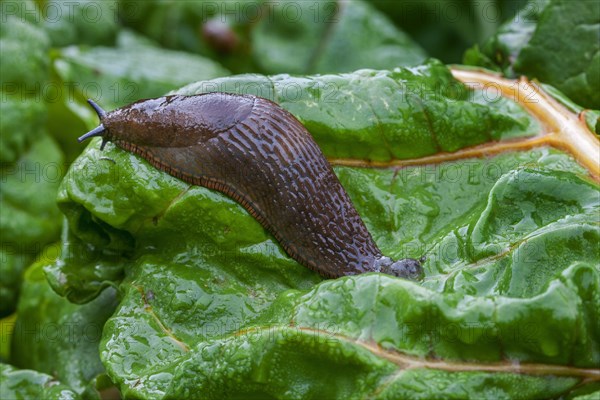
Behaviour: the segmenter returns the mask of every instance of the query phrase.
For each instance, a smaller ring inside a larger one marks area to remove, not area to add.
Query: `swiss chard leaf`
[[[29,265],[44,246],[58,238],[62,218],[55,202],[55,198],[62,176],[63,166],[63,156],[59,148],[47,134],[39,136],[26,152],[14,163],[3,165],[0,169],[2,184],[2,193],[0,197],[0,232],[2,236],[0,254],[2,258],[0,262],[0,315],[6,315],[15,308],[23,271]]]
[[[550,0],[546,1],[532,0],[512,20],[506,23],[483,46],[481,55],[476,49],[467,51],[464,63],[489,67],[497,66],[508,76],[524,75],[554,86],[565,93],[569,98],[585,108],[600,109],[600,43],[598,39],[600,34],[600,3],[593,1]]]
[[[41,398],[51,400],[73,400],[81,398],[71,389],[58,381],[50,375],[41,373],[33,370],[21,370],[7,364],[0,363],[0,397],[3,399],[10,399]]]
[[[117,304],[115,289],[107,289],[96,299],[84,305],[79,306],[56,294],[49,286],[42,269],[43,265],[50,263],[57,254],[58,247],[50,247],[43,254],[26,272],[17,311],[18,315],[14,328],[10,355],[12,363],[19,368],[36,370],[40,373],[46,373],[66,384],[76,393],[87,399],[99,399],[98,389],[102,386],[104,369],[98,354],[98,346],[105,321],[114,311]]]
[[[424,281],[411,282],[378,274],[368,274],[327,281],[289,258],[269,234],[238,204],[217,192],[189,185],[153,168],[145,161],[110,144],[100,153],[94,141],[77,161],[60,189],[59,204],[69,219],[65,242],[89,246],[96,259],[66,258],[46,268],[52,286],[76,302],[90,301],[106,286],[119,285],[121,302],[105,326],[100,349],[105,369],[126,397],[159,398],[308,398],[389,398],[443,395],[461,397],[474,393],[481,397],[532,398],[563,395],[584,382],[598,380],[599,349],[600,256],[598,252],[600,203],[599,186],[571,156],[551,147],[540,116],[506,98],[493,102],[455,81],[443,65],[433,62],[419,68],[300,78],[244,76],[201,82],[180,90],[186,94],[214,90],[237,91],[270,89],[270,97],[298,116],[337,165],[334,169],[383,253],[394,258],[426,256]],[[420,89],[456,85],[455,95],[436,97],[426,89],[407,95],[398,82],[419,84]],[[317,88],[334,81],[345,101],[328,105]],[[427,145],[447,132],[452,154]],[[445,128],[433,130],[419,119],[428,117]],[[396,143],[412,138],[411,154]],[[292,97],[284,90],[292,84],[300,95]],[[378,96],[382,91],[390,95],[387,104]],[[446,116],[456,107],[456,119]]]
[[[15,308],[23,271],[45,244],[57,239],[61,220],[54,198],[64,170],[62,151],[43,128],[47,115],[47,106],[43,99],[43,94],[49,73],[49,61],[47,55],[49,42],[43,31],[34,24],[5,12],[3,3],[0,31],[0,77],[1,81],[0,122],[0,182],[0,317],[9,314]],[[6,5],[8,9],[18,7],[16,3]]]

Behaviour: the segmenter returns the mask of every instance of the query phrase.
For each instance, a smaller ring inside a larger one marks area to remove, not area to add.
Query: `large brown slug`
[[[98,136],[102,137],[101,150],[107,141],[144,158],[157,168],[188,183],[217,190],[233,198],[257,219],[278,241],[289,255],[297,261],[327,277],[336,277],[371,272],[381,272],[405,278],[417,279],[422,273],[420,262],[413,259],[404,259],[395,262],[381,253],[332,169],[310,134],[294,116],[271,101],[254,96],[219,93],[209,93],[192,96],[175,95],[140,101],[107,113],[89,99],[90,104],[97,112],[101,122],[98,127],[79,138],[80,142],[88,138]]]

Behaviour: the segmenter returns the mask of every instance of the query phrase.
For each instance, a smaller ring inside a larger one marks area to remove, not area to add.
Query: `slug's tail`
[[[78,142],[81,142],[89,138],[98,136],[103,138],[103,140],[100,149],[102,151],[107,141],[107,139],[103,136],[106,132],[104,125],[100,122],[100,125],[87,133],[78,138]],[[106,112],[97,104],[92,100],[88,98],[88,102],[96,112],[101,122]]]

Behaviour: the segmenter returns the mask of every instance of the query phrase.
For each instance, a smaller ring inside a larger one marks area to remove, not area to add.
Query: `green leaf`
[[[373,5],[383,12],[422,46],[423,46],[429,55],[440,59],[447,64],[460,62],[466,48],[480,42],[494,32],[503,21],[513,16],[523,4],[524,0],[472,2],[459,2],[452,0],[426,1],[421,2],[405,0],[396,1],[390,0],[369,0]]]
[[[42,136],[41,129],[46,118],[46,105],[38,98],[21,98],[18,96],[7,96],[0,104],[0,113],[4,116],[0,120],[0,128],[3,134],[0,140],[0,161],[5,165],[16,162],[31,145]]]
[[[447,397],[476,392],[483,398],[528,398],[562,393],[578,381],[571,377],[541,377],[527,374],[519,375],[507,373],[510,363],[500,364],[494,373],[470,372],[469,367],[477,368],[477,364],[452,362],[455,357],[476,359],[511,357],[512,348],[520,355],[519,346],[533,344],[540,332],[535,332],[523,314],[535,319],[530,301],[519,301],[503,298],[475,298],[461,294],[443,295],[424,290],[412,283],[376,275],[364,275],[325,282],[306,294],[294,292],[281,297],[283,301],[274,303],[275,312],[283,321],[237,331],[230,335],[221,333],[211,340],[197,345],[179,359],[166,398],[187,397],[192,387],[206,394],[207,398],[228,398],[265,392],[274,398],[364,398],[366,393],[378,398],[414,398],[416,392],[427,397],[442,393]],[[545,300],[558,300],[557,309],[562,305],[561,296],[570,292],[561,287],[550,292]],[[427,362],[421,357],[432,353],[446,360]],[[508,345],[505,354],[495,354],[502,345]],[[519,318],[520,325],[507,320],[507,316]],[[396,349],[401,349],[409,355],[398,355]]]
[[[46,108],[41,95],[44,85],[48,79],[49,65],[47,54],[49,43],[42,30],[27,21],[23,21],[12,15],[2,15],[4,20],[0,27],[0,56],[3,60],[0,66],[1,90],[2,100],[0,104],[0,129],[2,133],[0,140],[0,163],[15,162],[29,146],[38,133],[46,118]]]
[[[61,47],[73,44],[102,45],[110,45],[114,43],[119,27],[118,20],[119,18],[117,0],[99,2],[91,0],[85,0],[74,2],[63,0],[49,0],[41,7],[43,26],[47,32],[54,47]]]
[[[10,347],[11,339],[16,318],[16,314],[14,313],[10,315],[1,319],[0,320],[0,362],[3,362],[9,360],[10,354]]]
[[[426,54],[410,37],[400,30],[382,13],[363,0],[344,1],[300,2],[290,0],[271,2],[259,0],[200,2],[178,2],[171,4],[158,1],[143,2],[123,0],[120,5],[125,24],[143,33],[169,48],[183,49],[212,57],[235,72],[290,73],[300,74],[342,72],[353,71],[360,68],[375,68],[388,69],[404,65],[415,65],[425,60]]]
[[[252,32],[253,53],[256,64],[266,73],[278,73],[282,72],[298,74],[343,72],[352,71],[363,68],[385,69],[405,65],[415,65],[424,61],[426,55],[419,46],[368,3],[362,1],[342,2],[335,1],[319,2],[301,2],[288,0],[275,3],[269,9],[269,13],[263,17]]]
[[[51,400],[68,400],[81,398],[71,389],[58,381],[50,375],[45,374],[32,370],[21,370],[7,364],[0,363],[0,398],[5,399],[36,399],[41,398]]]
[[[534,33],[540,14],[549,2],[548,0],[531,0],[515,13],[513,18],[500,26],[495,34],[488,38],[480,50],[477,45],[465,52],[463,62],[468,65],[477,65],[501,71],[508,76],[516,76],[513,66],[523,48],[529,41]]]
[[[326,281],[289,258],[273,238],[238,204],[219,193],[182,182],[109,143],[101,153],[94,141],[76,162],[61,187],[58,203],[68,220],[64,243],[88,248],[45,268],[53,288],[77,302],[90,301],[106,286],[119,285],[120,303],[104,327],[100,350],[105,369],[126,398],[406,398],[429,397],[534,398],[563,395],[597,376],[599,352],[600,255],[596,244],[600,241],[600,187],[572,157],[548,146],[501,152],[493,157],[480,157],[498,141],[510,143],[543,134],[541,122],[518,104],[506,99],[493,101],[455,81],[445,67],[434,61],[417,68],[309,77],[247,75],[201,82],[182,89],[185,94],[216,90],[265,94],[296,115],[308,128],[328,156],[338,161],[335,171],[383,253],[393,258],[427,256],[423,282],[411,282],[379,274],[367,274]],[[452,160],[427,143],[445,132],[449,151],[487,142],[478,157],[455,152]],[[318,89],[332,81],[345,101],[329,104]],[[431,154],[430,163],[394,164],[399,160]],[[377,168],[358,168],[353,161],[384,160]],[[435,95],[437,86],[457,88],[446,96]],[[426,113],[435,131],[422,119]],[[407,92],[412,83],[421,90]],[[299,96],[285,91],[292,86]]]
[[[55,202],[56,194],[64,172],[63,156],[59,148],[46,133],[38,136],[27,151],[14,163],[7,163],[0,168],[0,173],[2,184],[2,193],[0,197],[0,254],[2,258],[0,264],[0,317],[14,311],[20,286],[22,272],[46,244],[58,239],[62,218]],[[13,133],[18,137],[18,130]],[[9,119],[14,123],[17,119]]]
[[[597,390],[593,391],[587,391],[587,393],[586,393],[572,397],[573,399],[580,400],[595,400],[600,394],[600,390]]]
[[[98,346],[105,321],[113,312],[117,304],[114,290],[105,290],[98,298],[83,306],[73,304],[55,293],[49,286],[42,269],[43,265],[54,261],[57,247],[49,249],[43,256],[26,271],[18,308],[18,314],[12,338],[11,361],[16,366],[50,374],[71,387],[73,391],[85,398],[98,398],[95,380],[105,372],[98,355]]]
[[[119,15],[124,25],[144,35],[144,37],[152,39],[164,47],[205,55],[210,55],[210,50],[201,37],[201,25],[214,16],[224,2],[196,2],[182,1],[167,3],[155,0],[144,1],[130,0],[119,0]],[[230,9],[235,12],[236,4],[230,4]],[[260,0],[250,0],[255,5],[260,4]]]
[[[2,9],[7,17],[26,21],[38,27],[43,31],[44,41],[49,42],[54,47],[61,47],[77,43],[89,45],[113,45],[119,29],[119,13],[117,0],[104,1],[100,2],[89,0],[74,2],[66,0],[50,0],[42,2],[30,0],[16,0],[5,4]],[[26,41],[19,45],[29,45]],[[45,61],[50,60],[46,57]]]
[[[600,109],[600,42],[598,38],[600,34],[600,3],[593,1],[535,0],[529,2],[512,20],[501,27],[496,34],[489,39],[482,49],[483,53],[492,62],[496,64],[509,76],[524,75],[554,86],[563,92],[576,103],[587,108]],[[466,63],[488,66],[484,58],[478,57],[473,51],[464,58]]]
[[[44,130],[47,114],[47,105],[44,101],[44,95],[49,77],[49,61],[48,57],[49,41],[44,31],[28,20],[20,18],[22,10],[35,10],[35,5],[27,2],[2,3],[2,23],[0,27],[0,73],[2,88],[0,106],[0,175],[1,181],[0,206],[0,317],[10,314],[15,309],[23,270],[46,244],[57,239],[61,219],[54,200],[59,183],[65,170],[63,154],[60,149]]]
[[[186,53],[162,49],[148,45],[143,47],[134,47],[135,51],[130,47],[111,48],[105,47],[94,47],[90,48],[73,46],[62,49],[54,65],[62,81],[76,84],[76,93],[93,98],[104,107],[111,108],[127,104],[139,99],[159,96],[168,91],[199,79],[209,79],[225,75],[229,72],[212,60]]]
[[[600,43],[598,39],[600,32],[600,3],[592,1],[575,2],[560,0],[550,2],[541,14],[535,31],[531,39],[522,50],[514,66],[516,72],[537,78],[541,81],[554,85],[574,101],[582,106],[596,109],[600,109]]]
[[[14,94],[24,97],[28,94],[38,92],[41,88],[40,84],[48,80],[49,64],[47,53],[49,42],[43,30],[38,28],[33,24],[12,15],[3,15],[0,30],[0,56],[2,60],[0,67],[0,73],[2,84],[2,91],[8,94]]]
[[[208,398],[269,395],[278,398],[291,391],[291,398],[364,396],[379,387],[393,398],[414,390],[395,356],[417,365],[425,355],[450,362],[450,371],[438,371],[439,390],[479,391],[485,383],[506,397],[538,397],[545,389],[557,394],[577,385],[577,375],[551,380],[533,373],[520,375],[506,359],[545,364],[538,374],[551,376],[553,365],[571,365],[592,369],[600,359],[597,327],[599,292],[598,254],[593,248],[565,258],[564,247],[556,251],[561,261],[546,271],[533,264],[536,276],[523,277],[531,286],[517,293],[498,290],[473,290],[468,287],[501,285],[504,277],[468,258],[447,260],[432,253],[426,267],[425,286],[374,274],[328,281],[307,290],[319,280],[311,272],[288,259],[243,209],[222,196],[201,188],[183,189],[183,194],[159,195],[143,191],[142,184],[150,178],[142,173],[130,189],[132,205],[146,203],[143,215],[129,217],[101,215],[120,227],[137,232],[138,255],[127,261],[128,273],[120,288],[124,295],[117,311],[105,326],[102,356],[110,376],[118,382],[125,396],[189,398],[191,387]],[[447,232],[473,230],[479,219],[464,219],[490,206],[494,191],[506,184],[507,177],[536,168],[549,178],[538,185],[549,190],[568,175],[581,186],[574,193],[596,193],[593,217],[598,214],[597,188],[567,171],[580,168],[560,152],[544,150],[540,152],[509,154],[485,161],[475,159],[441,165],[442,170],[471,169],[474,176],[484,177],[484,171],[506,169],[507,174],[474,182],[464,173],[459,180],[437,180],[426,167],[411,168],[402,179],[394,178],[395,170],[368,170],[340,167],[335,169],[385,254],[392,256],[410,243],[417,253],[426,247],[445,247]],[[528,258],[520,259],[507,252],[495,260],[507,270],[518,271],[532,265]],[[450,270],[471,277],[463,291],[441,284]],[[598,241],[598,226],[570,236],[566,245]],[[490,362],[500,363],[496,372],[478,373],[474,382],[467,367],[459,362],[470,361],[473,369],[483,368]],[[136,160],[112,147],[108,154],[120,165]],[[430,208],[436,198],[445,198],[444,209],[432,212]],[[167,185],[180,189],[177,180],[158,173]],[[547,201],[571,205],[572,200],[556,196]],[[394,231],[388,230],[394,214],[402,217]],[[393,213],[381,213],[380,206],[399,205]],[[165,210],[155,225],[151,220],[156,208]],[[591,264],[572,261],[582,253],[591,259]],[[558,216],[575,212],[569,208],[556,207]],[[347,371],[350,375],[337,386],[330,386]],[[454,389],[449,384],[457,379],[465,384]],[[499,211],[510,212],[515,205],[508,203]],[[122,192],[126,186],[115,185],[114,192]],[[514,184],[533,183],[525,177]],[[511,240],[521,242],[527,231]],[[352,364],[351,373],[340,366]],[[494,220],[485,212],[481,219]],[[456,221],[467,223],[463,229]],[[529,166],[521,172],[519,165]]]

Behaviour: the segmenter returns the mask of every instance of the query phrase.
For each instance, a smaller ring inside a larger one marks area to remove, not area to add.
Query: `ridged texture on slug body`
[[[81,137],[98,136],[146,159],[156,167],[188,183],[218,190],[233,198],[252,214],[279,242],[290,256],[302,264],[328,277],[335,277],[382,270],[381,260],[390,261],[380,252],[334,172],[310,134],[296,118],[269,100],[258,97],[216,93],[194,96],[170,96],[140,101],[101,116],[102,129]]]

